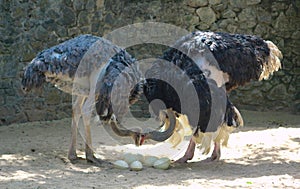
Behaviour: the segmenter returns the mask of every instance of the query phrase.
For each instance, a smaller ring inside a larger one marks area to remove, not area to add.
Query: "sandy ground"
[[[16,124],[0,127],[0,188],[104,188],[133,188],[137,189],[152,188],[300,188],[300,116],[279,112],[262,112],[242,111],[245,122],[245,127],[233,133],[230,137],[228,148],[222,148],[222,158],[217,162],[208,162],[201,161],[207,157],[202,155],[198,152],[196,156],[190,163],[181,165],[173,165],[169,170],[158,170],[150,167],[138,172],[127,170],[120,170],[107,167],[98,167],[83,161],[73,165],[66,159],[70,138],[70,131],[71,119],[65,119],[56,121],[36,122],[21,124]],[[136,150],[132,147],[115,145],[114,141],[94,131],[94,144],[97,148],[97,155],[109,161],[117,160],[127,148]],[[166,144],[150,150],[143,148],[149,153],[160,152],[163,156],[170,152]],[[84,146],[82,140],[78,146],[79,154],[83,156]],[[181,146],[178,152],[182,152],[187,144],[186,140]],[[117,152],[117,148],[123,150],[123,152]]]

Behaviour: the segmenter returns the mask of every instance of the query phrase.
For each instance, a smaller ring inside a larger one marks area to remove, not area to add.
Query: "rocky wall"
[[[271,80],[251,84],[232,92],[231,98],[238,107],[256,110],[284,110],[296,112],[300,112],[300,19],[299,15],[300,1],[296,0],[163,0],[130,0],[4,0],[0,0],[0,124],[4,125],[15,122],[59,119],[71,115],[71,96],[63,93],[50,85],[45,86],[44,90],[24,95],[20,89],[20,75],[24,66],[40,51],[77,35],[87,33],[101,36],[117,28],[138,22],[153,21],[168,23],[184,28],[190,31],[199,30],[207,30],[249,34],[254,34],[273,41],[282,51],[284,56],[283,63],[283,69],[275,74]],[[151,56],[161,53],[161,48],[141,47],[128,49],[138,58],[146,57],[149,52]]]

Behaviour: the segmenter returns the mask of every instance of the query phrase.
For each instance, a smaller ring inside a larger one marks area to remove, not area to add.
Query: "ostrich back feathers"
[[[129,106],[137,101],[142,91],[143,78],[139,69],[138,65],[134,59],[124,50],[122,50],[111,59],[107,66],[103,71],[103,76],[98,78],[96,89],[96,109],[98,114],[102,120],[109,120],[113,113],[119,121],[121,120],[128,110]]]
[[[175,47],[186,51],[187,52],[195,54],[199,53],[204,48],[201,46],[205,45],[210,50],[217,62],[219,69],[228,74],[229,76],[229,80],[226,84],[227,92],[237,87],[245,84],[253,80],[267,79],[273,72],[278,70],[281,66],[280,61],[282,55],[278,48],[270,41],[265,41],[259,37],[250,35],[224,33],[218,32],[204,32],[198,31],[185,36],[176,43]]]
[[[22,81],[23,86],[29,90],[33,88],[38,88],[42,86],[45,81],[49,82],[55,85],[59,88],[65,92],[70,93],[72,92],[72,88],[74,77],[75,79],[76,74],[80,77],[89,77],[92,71],[101,66],[104,63],[100,60],[109,60],[110,57],[104,57],[113,54],[105,51],[112,51],[112,47],[115,53],[122,50],[113,45],[108,41],[102,38],[90,35],[81,35],[79,36],[52,47],[44,50],[37,55],[25,69]],[[77,73],[78,69],[81,71]]]

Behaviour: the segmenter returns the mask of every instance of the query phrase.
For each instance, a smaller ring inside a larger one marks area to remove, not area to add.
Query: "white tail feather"
[[[268,59],[266,63],[265,61],[263,64],[263,70],[260,76],[259,80],[266,79],[268,79],[271,74],[272,76],[273,72],[277,71],[281,68],[281,64],[280,60],[283,57],[281,52],[278,48],[273,42],[269,41],[264,41],[267,43],[268,47],[270,50],[270,54]]]
[[[198,134],[197,134],[193,136],[193,140],[198,144],[199,144],[198,148],[202,150],[203,150],[203,154],[208,154],[210,151],[212,143],[215,142],[220,144],[223,146],[227,146],[229,138],[230,133],[232,133],[235,129],[235,127],[231,127],[224,124],[218,128],[216,132],[210,132],[204,133],[199,131]]]
[[[173,134],[167,141],[173,145],[172,147],[174,148],[180,143],[183,141],[185,136],[189,136],[192,135],[192,129],[190,124],[189,123],[187,116],[182,114],[179,114],[179,116],[176,120],[176,124],[174,133]]]

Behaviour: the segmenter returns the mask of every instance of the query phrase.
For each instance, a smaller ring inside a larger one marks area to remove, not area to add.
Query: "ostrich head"
[[[22,88],[24,92],[29,92],[31,89],[36,88],[40,88],[46,80],[45,77],[44,73],[39,70],[41,69],[38,69],[38,65],[41,65],[42,63],[41,61],[37,59],[33,59],[31,63],[26,67],[24,68],[24,72],[22,78],[21,85],[22,83]]]

